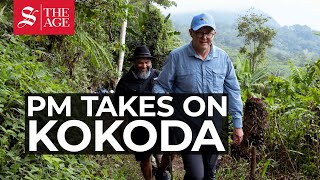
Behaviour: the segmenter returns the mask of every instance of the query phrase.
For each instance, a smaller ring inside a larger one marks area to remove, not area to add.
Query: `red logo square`
[[[74,35],[74,0],[14,0],[14,35],[33,35],[37,34],[46,35]]]

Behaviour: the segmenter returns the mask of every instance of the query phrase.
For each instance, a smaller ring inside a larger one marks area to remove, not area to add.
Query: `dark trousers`
[[[218,158],[218,154],[208,151],[201,151],[201,152],[197,154],[185,153],[182,154],[185,172],[184,180],[215,180],[216,170],[216,166]]]

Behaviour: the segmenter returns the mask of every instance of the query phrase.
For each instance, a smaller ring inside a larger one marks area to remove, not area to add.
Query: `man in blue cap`
[[[243,138],[242,121],[242,102],[240,92],[240,87],[234,69],[232,62],[226,52],[212,44],[212,40],[216,34],[216,28],[214,20],[212,16],[206,13],[202,13],[193,17],[189,31],[192,40],[190,43],[176,49],[169,54],[153,89],[153,93],[226,93],[228,96],[228,110],[232,117],[233,127],[233,143],[240,144]],[[196,154],[188,153],[182,153],[185,171],[185,175],[184,179],[200,180],[205,179],[215,179],[216,166],[218,155],[210,149],[202,150],[200,148],[200,153]]]

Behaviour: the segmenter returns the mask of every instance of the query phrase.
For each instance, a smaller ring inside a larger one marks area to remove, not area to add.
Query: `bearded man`
[[[152,68],[152,63],[155,59],[151,54],[147,46],[143,45],[135,48],[133,57],[129,58],[128,61],[131,61],[133,64],[128,73],[125,74],[120,80],[116,88],[115,99],[120,96],[124,96],[128,98],[132,96],[145,94],[146,93],[151,94],[155,82],[160,72],[157,70]],[[153,172],[151,158],[154,153],[155,149],[151,149],[144,152],[134,152],[136,160],[140,162],[141,169],[144,179],[148,180],[152,179]],[[146,129],[141,127],[137,127],[131,134],[132,140],[135,144],[142,145],[146,143],[149,138],[149,134]],[[169,155],[164,155],[162,158],[163,163],[158,167],[156,179],[166,180],[170,179],[169,175],[163,170],[167,167],[169,162]],[[128,115],[129,122],[138,119]],[[133,108],[135,108],[139,105],[133,103]],[[154,121],[154,117],[150,119]],[[140,111],[134,110],[138,113]]]

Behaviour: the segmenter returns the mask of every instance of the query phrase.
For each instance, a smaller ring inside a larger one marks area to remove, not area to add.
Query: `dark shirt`
[[[132,96],[144,94],[148,93],[152,93],[152,90],[155,83],[155,80],[158,76],[160,72],[159,71],[154,69],[150,69],[150,76],[146,79],[141,79],[136,76],[133,71],[133,67],[132,67],[129,72],[124,75],[120,80],[116,88],[115,96],[114,97],[115,103],[114,103],[117,108],[118,106],[118,100],[119,96],[125,96],[125,101],[128,101]],[[139,112],[138,107],[138,102],[132,104],[133,109],[138,113]],[[129,115],[129,120],[132,120],[132,116]]]
[[[133,74],[133,68],[131,68],[129,72],[124,75],[120,80],[116,88],[116,95],[137,95],[143,93],[152,93],[153,86],[155,82],[155,78],[157,78],[159,74],[159,71],[154,69],[150,69],[150,77],[149,77],[146,79],[141,79],[137,77]]]

